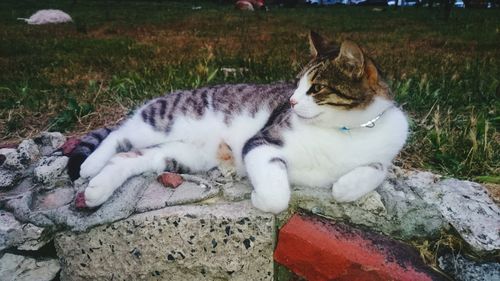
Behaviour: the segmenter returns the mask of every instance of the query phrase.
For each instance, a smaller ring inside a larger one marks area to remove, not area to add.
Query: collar
[[[395,103],[394,105],[393,103],[392,105],[383,110],[383,111],[373,118],[366,122],[356,126],[352,127],[344,126],[338,127],[338,129],[339,131],[347,133],[354,129],[367,128],[374,128],[376,124],[377,121],[388,111],[396,107]]]

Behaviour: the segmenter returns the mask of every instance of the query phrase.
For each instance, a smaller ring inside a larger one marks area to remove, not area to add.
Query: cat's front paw
[[[355,201],[377,188],[377,186],[381,184],[385,177],[385,171],[371,166],[361,166],[353,170],[341,177],[333,184],[332,191],[333,198],[338,202],[350,202]]]
[[[290,198],[290,193],[284,194],[274,194],[273,196],[267,195],[269,196],[260,196],[257,192],[253,191],[251,196],[251,200],[254,207],[262,211],[277,214],[287,209]]]
[[[335,201],[340,202],[350,202],[354,201],[358,199],[363,195],[365,194],[360,194],[360,192],[355,190],[358,188],[354,182],[345,180],[344,181],[341,177],[333,186],[332,191],[332,195]]]
[[[96,176],[102,169],[105,165],[107,161],[107,159],[101,159],[94,153],[92,153],[82,164],[80,168],[80,177],[85,178],[91,178]]]
[[[96,207],[104,203],[113,193],[115,189],[114,184],[111,178],[100,175],[98,175],[90,181],[87,187],[84,192],[84,196],[85,202],[86,207]]]

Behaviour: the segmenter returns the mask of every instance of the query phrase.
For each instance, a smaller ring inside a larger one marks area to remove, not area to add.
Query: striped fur
[[[281,144],[278,129],[290,125],[287,121],[289,108],[288,99],[292,92],[292,85],[284,83],[279,83],[272,85],[256,85],[248,84],[222,85],[197,89],[190,91],[177,91],[155,99],[149,102],[139,110],[142,121],[150,126],[156,131],[168,134],[178,117],[187,116],[196,119],[201,119],[209,108],[224,115],[224,123],[230,124],[232,119],[244,111],[249,112],[252,117],[260,110],[265,109],[273,113],[265,125],[269,129],[260,136],[253,138],[261,144],[268,143]],[[68,173],[71,179],[75,180],[80,177],[80,166],[85,160],[115,128],[102,128],[90,132],[83,137],[80,143],[72,153],[68,165]],[[116,149],[117,153],[129,151],[134,146],[126,139],[122,139]],[[280,126],[272,126],[276,118]],[[183,172],[190,169],[183,167]],[[251,143],[248,148],[252,147]]]
[[[77,146],[71,153],[68,161],[67,168],[68,175],[70,176],[70,179],[74,181],[80,177],[80,166],[85,160],[113,130],[113,128],[109,128],[108,127],[97,129],[92,131],[81,138],[80,142]]]

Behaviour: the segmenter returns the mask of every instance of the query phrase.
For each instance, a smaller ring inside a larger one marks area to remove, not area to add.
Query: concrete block
[[[273,216],[255,210],[248,201],[228,204],[222,203],[211,205],[195,205],[175,206],[136,215],[109,225],[95,227],[84,233],[62,232],[55,237],[55,245],[62,263],[61,280],[246,280],[273,280],[273,263],[272,256],[274,245],[274,234],[275,222]]]

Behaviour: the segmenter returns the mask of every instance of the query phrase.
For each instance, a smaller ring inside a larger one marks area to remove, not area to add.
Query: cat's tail
[[[30,20],[27,18],[17,18],[17,20],[21,20],[27,22]]]
[[[99,129],[94,130],[85,135],[81,138],[79,143],[70,154],[67,166],[67,171],[70,178],[73,181],[80,177],[80,168],[83,163],[90,154],[97,149],[97,148],[102,142],[115,128],[104,127]]]

